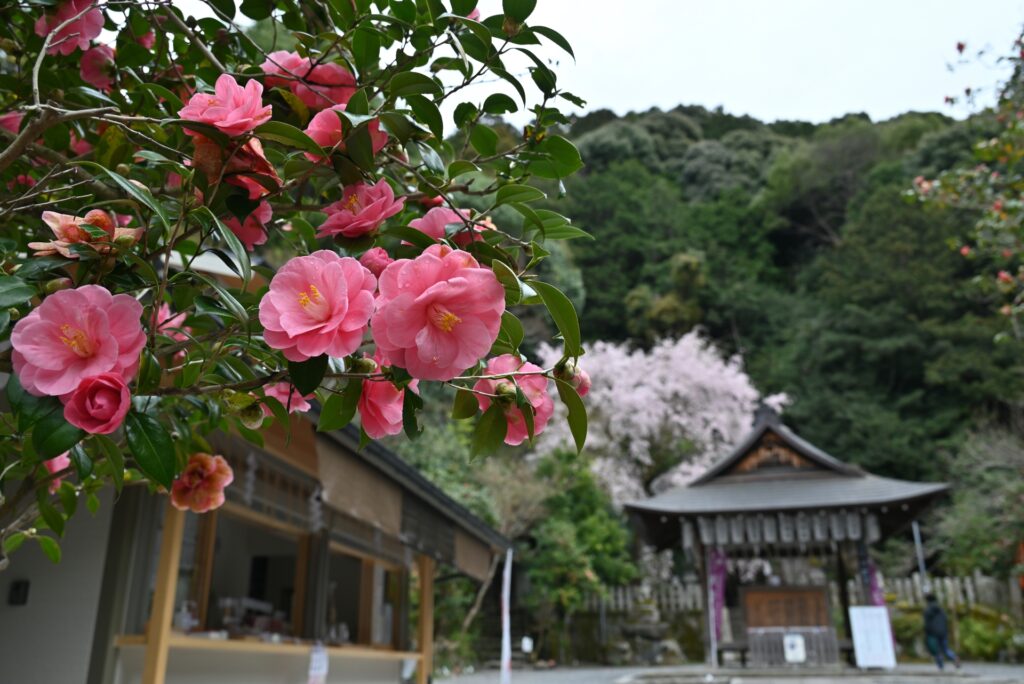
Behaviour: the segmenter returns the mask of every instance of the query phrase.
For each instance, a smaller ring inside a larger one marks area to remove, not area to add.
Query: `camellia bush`
[[[536,205],[583,165],[575,147],[557,132],[567,120],[558,107],[581,100],[559,89],[555,74],[535,48],[573,52],[561,33],[530,22],[536,0],[504,0],[499,14],[483,17],[474,0],[207,1],[203,18],[188,17],[169,1],[31,0],[0,9],[1,182],[7,191],[0,202],[0,355],[8,405],[0,416],[0,568],[16,549],[32,539],[55,562],[66,521],[81,501],[94,510],[99,489],[135,481],[169,493],[174,506],[200,512],[219,506],[234,474],[207,439],[212,432],[232,433],[261,445],[261,429],[315,408],[318,430],[340,429],[358,417],[364,441],[400,433],[416,438],[423,383],[442,383],[454,389],[453,418],[475,420],[474,445],[481,452],[530,440],[546,427],[559,397],[578,449],[586,436],[586,414],[577,388],[583,381],[579,322],[567,296],[530,273],[548,254],[546,243],[587,235],[558,213]],[[541,368],[520,355],[524,329],[511,307],[545,307],[560,336],[561,358]],[[500,143],[494,117],[525,110],[531,121],[516,141]]]

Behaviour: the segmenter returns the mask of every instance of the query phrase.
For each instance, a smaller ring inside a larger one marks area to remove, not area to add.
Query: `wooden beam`
[[[174,609],[176,585],[179,572],[181,550],[185,524],[185,512],[174,508],[168,499],[163,523],[162,538],[155,585],[147,633],[147,643],[144,661],[142,684],[164,684],[165,680]]]
[[[417,565],[419,581],[419,609],[418,644],[421,657],[417,674],[417,684],[428,684],[432,673],[434,630],[434,586],[435,560],[423,554],[417,557]]]

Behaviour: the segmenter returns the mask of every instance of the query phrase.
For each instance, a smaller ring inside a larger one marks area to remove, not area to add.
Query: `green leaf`
[[[443,119],[440,111],[434,103],[422,95],[408,95],[404,98],[419,121],[427,125],[431,132],[437,139],[444,139],[443,123]]]
[[[7,554],[11,554],[21,547],[27,537],[24,532],[15,532],[3,540],[3,551]]]
[[[402,415],[403,423],[403,429],[407,437],[411,440],[418,438],[423,433],[423,428],[419,423],[417,415],[424,405],[422,398],[408,387],[404,389]]]
[[[507,184],[497,190],[495,206],[506,204],[511,202],[524,203],[542,199],[546,197],[545,193],[531,186],[516,184]]]
[[[465,419],[473,417],[477,414],[479,408],[479,404],[475,394],[467,389],[459,389],[456,393],[454,400],[451,414],[453,419]]]
[[[503,442],[507,433],[508,424],[502,406],[497,402],[493,402],[480,418],[475,426],[472,443],[472,451],[473,455],[491,453],[497,450]]]
[[[480,167],[466,160],[457,160],[450,163],[447,170],[449,179],[454,179],[458,176],[467,173],[480,172]]]
[[[571,55],[575,61],[575,56],[572,48],[569,42],[559,33],[553,29],[545,26],[535,26],[531,25],[531,30],[535,33],[547,38]]]
[[[252,278],[251,264],[248,250],[229,227],[225,224],[206,206],[201,206],[192,213],[205,215],[207,221],[212,222],[219,236],[227,245],[240,269],[244,287],[248,285]]]
[[[456,106],[453,115],[453,120],[457,128],[462,128],[477,117],[479,112],[473,103],[463,102]]]
[[[508,311],[504,311],[502,315],[500,330],[503,337],[507,338],[508,343],[513,350],[517,349],[523,341],[525,337],[525,331],[521,322],[515,315]]]
[[[355,31],[352,40],[352,52],[356,66],[360,72],[365,72],[378,64],[381,45],[379,34],[364,24]]]
[[[198,271],[190,271],[187,275],[203,281],[217,293],[220,299],[228,310],[238,321],[244,325],[248,325],[249,321],[248,313],[238,300],[232,295],[214,278]]]
[[[74,446],[70,451],[70,459],[74,467],[79,480],[83,481],[90,476],[93,472],[94,465],[92,460],[82,447],[81,443]]]
[[[269,121],[254,129],[260,138],[270,140],[320,156],[325,154],[323,148],[305,133],[301,130],[284,122],[276,121]]]
[[[436,240],[421,231],[410,226],[393,226],[383,231],[383,235],[398,237],[420,248],[425,249],[431,245],[436,244]]]
[[[39,456],[43,459],[49,459],[57,456],[69,450],[86,436],[85,432],[64,420],[63,411],[58,409],[51,412],[40,418],[33,429],[32,438],[32,443]]]
[[[588,429],[588,421],[585,406],[577,391],[572,385],[561,379],[555,379],[556,384],[560,398],[567,409],[567,419],[578,452],[582,451],[585,443]]]
[[[522,290],[520,282],[514,271],[504,262],[496,258],[492,263],[491,267],[495,275],[505,290],[505,296],[506,306],[514,306],[520,302],[522,295]]]
[[[441,95],[442,91],[441,85],[433,79],[421,73],[408,71],[396,74],[389,83],[388,88],[391,97],[403,97],[407,95],[424,94]]]
[[[0,279],[0,308],[8,308],[22,304],[26,302],[36,295],[36,289],[19,278],[12,276],[2,276]]]
[[[512,98],[502,93],[494,93],[487,97],[483,104],[483,111],[489,114],[498,115],[505,113],[513,113],[518,110],[518,106]]]
[[[292,383],[298,392],[303,395],[312,393],[320,386],[328,366],[328,358],[326,353],[302,362],[288,361],[288,372]]]
[[[130,411],[126,417],[124,425],[129,448],[141,472],[152,481],[170,490],[176,474],[176,459],[174,443],[170,435],[162,424],[155,418],[149,415]]]
[[[104,175],[111,179],[128,195],[153,211],[160,220],[165,230],[170,230],[171,221],[164,208],[152,194],[148,188],[137,186],[122,176],[98,164],[91,162],[84,161],[75,163],[93,171],[97,175]]]
[[[275,3],[264,0],[243,0],[239,8],[243,14],[251,19],[258,21],[270,17],[275,6]]]
[[[553,179],[560,179],[571,175],[583,167],[583,163],[580,154],[575,145],[561,136],[556,135],[548,137],[538,145],[538,150],[548,155],[549,159],[538,159],[531,162],[529,166],[530,171],[539,177]]]
[[[63,407],[57,397],[37,397],[26,392],[15,374],[10,374],[6,388],[6,394],[9,404],[18,418],[18,431],[23,433],[28,431],[40,418],[54,411],[62,411]]]
[[[536,0],[503,0],[502,5],[504,14],[519,23],[524,23],[536,7]]]
[[[233,19],[235,12],[235,6],[233,0],[209,0],[209,4],[219,12],[227,19]]]
[[[64,515],[68,518],[73,516],[77,508],[77,502],[78,498],[73,485],[66,481],[61,483],[57,493],[63,509]]]
[[[61,558],[61,550],[57,541],[50,537],[43,535],[38,535],[34,537],[40,548],[50,561],[56,564],[60,562]]]
[[[40,515],[47,527],[59,536],[63,536],[65,525],[65,519],[57,509],[45,497],[49,495],[43,491],[37,503]]]
[[[474,149],[482,156],[493,156],[497,153],[498,135],[494,130],[483,124],[476,124],[470,134],[470,142]]]
[[[526,102],[526,95],[525,90],[519,80],[505,70],[497,67],[492,67],[491,71],[514,87],[524,103]]]
[[[356,412],[359,400],[362,394],[363,380],[359,378],[350,378],[340,394],[332,393],[324,403],[320,415],[317,430],[323,432],[341,429],[350,423]]]
[[[123,487],[124,477],[124,457],[120,447],[108,437],[104,435],[92,435],[92,441],[97,444],[105,457],[109,465],[110,474],[114,484],[116,493],[120,493]]]
[[[563,339],[566,356],[575,357],[582,355],[581,334],[577,315],[573,305],[566,295],[552,285],[539,281],[531,281],[531,286],[541,298],[546,306],[561,334]]]
[[[98,510],[100,506],[100,502],[98,498],[94,492],[89,492],[86,498],[86,507],[90,514],[95,515]]]

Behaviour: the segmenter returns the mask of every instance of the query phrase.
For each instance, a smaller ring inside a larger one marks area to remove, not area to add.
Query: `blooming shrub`
[[[545,242],[586,235],[559,213],[533,205],[583,164],[574,146],[558,133],[569,122],[557,104],[582,102],[558,87],[556,75],[532,50],[541,42],[572,54],[570,46],[556,30],[530,23],[534,0],[503,0],[500,13],[482,17],[474,0],[303,2],[206,2],[204,17],[191,17],[166,0],[60,0],[5,7],[0,32],[0,180],[9,190],[0,203],[0,370],[5,371],[8,412],[0,414],[0,564],[29,538],[56,561],[64,525],[81,496],[93,508],[99,488],[140,481],[169,494],[173,505],[202,513],[221,504],[232,477],[227,461],[212,452],[207,435],[228,432],[262,445],[261,428],[306,412],[325,431],[359,420],[365,440],[401,432],[416,438],[423,382],[442,382],[455,390],[454,417],[476,420],[475,444],[479,452],[532,439],[548,424],[557,386],[578,449],[586,436],[585,383],[568,371],[583,353],[576,313],[566,296],[531,272],[548,255]],[[544,306],[558,329],[563,352],[545,368],[522,363],[523,327],[510,307]],[[532,119],[519,140],[500,142],[489,117],[524,110]],[[274,34],[295,48],[263,45],[240,28],[252,21],[274,21]],[[496,225],[490,215],[498,208],[523,219]]]

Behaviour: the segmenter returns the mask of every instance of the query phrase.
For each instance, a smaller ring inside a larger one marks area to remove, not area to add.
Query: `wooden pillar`
[[[419,582],[419,609],[418,642],[421,656],[419,669],[417,675],[417,684],[428,684],[432,672],[434,613],[434,584],[435,560],[427,556],[422,555],[417,558],[417,563]]]
[[[360,601],[357,634],[357,643],[365,645],[371,645],[373,641],[373,631],[375,579],[375,568],[373,560],[369,558],[363,558],[361,562],[360,581]]]
[[[205,630],[209,628],[208,624],[209,598],[212,580],[218,515],[216,509],[203,515],[200,521],[196,551],[195,569],[190,590],[191,599],[196,601],[198,613],[198,625],[200,629]]]
[[[147,632],[147,642],[144,660],[142,684],[164,684],[165,681],[174,608],[175,596],[185,524],[185,512],[174,508],[168,499],[163,523],[162,538],[152,605]]]
[[[843,546],[840,542],[836,547],[835,555],[836,561],[837,580],[838,586],[845,633],[845,638],[852,641],[852,630],[849,612],[850,604],[850,600],[848,588],[848,575],[843,556]],[[848,654],[848,661],[853,665],[853,652],[851,648]]]

